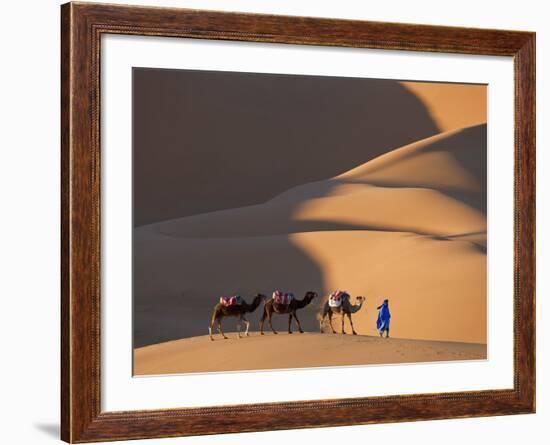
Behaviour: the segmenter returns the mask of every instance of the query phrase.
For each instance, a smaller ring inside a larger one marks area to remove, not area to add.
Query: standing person
[[[381,338],[385,330],[386,333],[386,338],[388,338],[389,334],[390,320],[391,316],[389,308],[389,300],[385,299],[382,305],[378,307],[377,330],[378,330]]]

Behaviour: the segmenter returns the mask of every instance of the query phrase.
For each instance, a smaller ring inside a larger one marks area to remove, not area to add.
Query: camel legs
[[[224,334],[222,329],[221,318],[218,318],[217,321],[218,332],[222,335],[224,339],[228,339],[228,337]]]
[[[263,313],[260,322],[260,334],[263,335],[264,335],[263,328],[265,319],[268,317],[268,311],[266,307],[264,307]],[[269,314],[269,318],[271,318],[270,316]]]
[[[320,333],[323,333],[323,323],[330,309],[329,308],[328,304],[327,302],[323,308],[323,312],[322,315],[320,319],[319,327],[320,329]]]
[[[238,319],[238,325],[237,323],[238,331],[238,338],[241,338],[241,331],[242,323],[244,322],[246,326],[245,332],[245,336],[249,336],[249,327],[250,323],[243,314],[241,314]]]
[[[342,334],[345,334],[344,324],[345,320],[345,315],[346,315],[342,310],[341,317],[341,324]]]
[[[215,314],[211,317],[211,321],[209,327],[209,332],[210,340],[213,341],[214,339],[212,335],[212,331],[214,323],[217,322],[218,332],[222,335],[224,339],[228,339],[227,338],[223,332],[221,324],[221,317],[219,317]],[[239,328],[240,330],[240,326],[239,324]]]
[[[291,312],[289,313],[288,324],[288,333],[291,334],[292,334],[291,326],[292,318],[294,317],[300,333],[302,333],[304,332],[301,326],[301,324],[298,318],[297,317],[296,312]]]
[[[209,336],[211,341],[214,341],[214,339],[212,335],[212,331],[214,323],[217,319],[216,314],[215,312],[211,318],[211,321],[209,325]]]
[[[349,319],[349,320],[352,330],[353,335],[357,335],[356,330],[355,332],[352,320],[351,313],[348,313],[347,315]]]
[[[330,311],[328,312],[329,320],[329,324],[331,328],[333,334],[335,334],[336,333],[332,324],[332,318],[333,314],[332,311]]]
[[[265,319],[267,318],[268,320],[269,325],[274,334],[277,334],[272,325],[272,312],[266,307],[264,307],[264,311],[262,317],[260,321],[260,335],[264,335],[263,331],[263,327]]]
[[[274,329],[272,323],[272,313],[270,312],[268,312],[267,317],[268,315],[268,319],[269,325],[271,329],[274,334],[278,334]]]
[[[292,315],[296,321],[297,324],[299,329],[299,332],[302,333],[304,332],[302,328],[299,320],[297,316],[295,311],[291,313],[291,317]],[[289,321],[289,327],[290,325],[290,319]]]
[[[244,315],[240,318],[244,321],[245,325],[246,323],[245,336],[249,337],[249,330],[250,322],[248,321]]]
[[[260,334],[263,335],[264,335],[263,329],[264,323],[266,316],[266,312],[265,308],[264,308],[262,316],[260,320]]]

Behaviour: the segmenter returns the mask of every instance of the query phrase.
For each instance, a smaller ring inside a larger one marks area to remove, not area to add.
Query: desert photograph
[[[133,68],[133,375],[138,376],[172,374],[480,360],[487,359],[487,85],[404,80],[141,68]]]

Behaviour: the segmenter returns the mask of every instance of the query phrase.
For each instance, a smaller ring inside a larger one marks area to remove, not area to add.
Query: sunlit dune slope
[[[487,86],[480,84],[465,84],[445,83],[423,82],[411,82],[403,81],[399,83],[417,97],[424,105],[442,132],[453,130],[464,127],[482,124],[487,122]]]
[[[311,333],[288,335],[271,335],[259,336],[257,332],[246,338],[237,339],[235,332],[230,332],[228,340],[221,340],[218,336],[213,343],[207,336],[178,340],[136,349],[134,353],[136,365],[134,369],[135,375],[168,374],[196,372],[289,368],[398,363],[410,363],[457,360],[486,359],[486,345],[482,344],[413,340],[362,336],[323,335]]]
[[[486,125],[478,125],[437,135],[389,152],[344,173],[334,178],[343,181],[362,182],[380,185],[399,186],[420,186],[451,190],[482,193],[485,188],[486,176]]]

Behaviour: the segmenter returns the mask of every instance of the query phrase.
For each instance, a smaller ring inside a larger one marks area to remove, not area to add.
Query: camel
[[[212,333],[212,329],[215,322],[217,322],[218,332],[222,335],[225,340],[229,338],[224,334],[222,329],[221,320],[226,317],[238,317],[238,321],[237,325],[238,329],[238,338],[241,338],[241,324],[243,321],[246,325],[245,335],[249,337],[249,328],[250,322],[246,319],[245,314],[254,312],[259,305],[261,301],[266,300],[266,295],[258,294],[253,300],[251,304],[248,304],[245,300],[240,304],[230,305],[232,306],[226,306],[219,303],[214,307],[209,327],[209,332],[210,340],[214,340]]]
[[[300,333],[304,332],[302,329],[299,319],[297,318],[296,311],[305,307],[317,296],[317,293],[312,291],[307,291],[303,299],[299,300],[294,298],[289,304],[276,304],[273,299],[270,299],[265,302],[263,313],[260,323],[260,331],[261,335],[264,335],[263,328],[264,322],[267,317],[269,324],[274,334],[278,334],[274,329],[272,325],[272,316],[274,313],[281,314],[289,314],[288,325],[288,333],[292,335],[291,327],[291,323],[293,316],[297,324]]]
[[[326,301],[323,308],[322,315],[320,321],[320,332],[323,333],[322,325],[325,318],[328,315],[330,327],[331,327],[332,333],[336,333],[333,327],[332,322],[332,316],[336,313],[341,314],[342,322],[342,334],[345,334],[344,325],[345,316],[348,316],[352,330],[353,335],[358,335],[354,329],[351,314],[358,312],[361,308],[365,300],[365,298],[361,296],[356,296],[356,304],[354,305],[351,304],[350,298],[349,296],[343,300],[341,306],[335,307],[331,307],[328,301]]]

